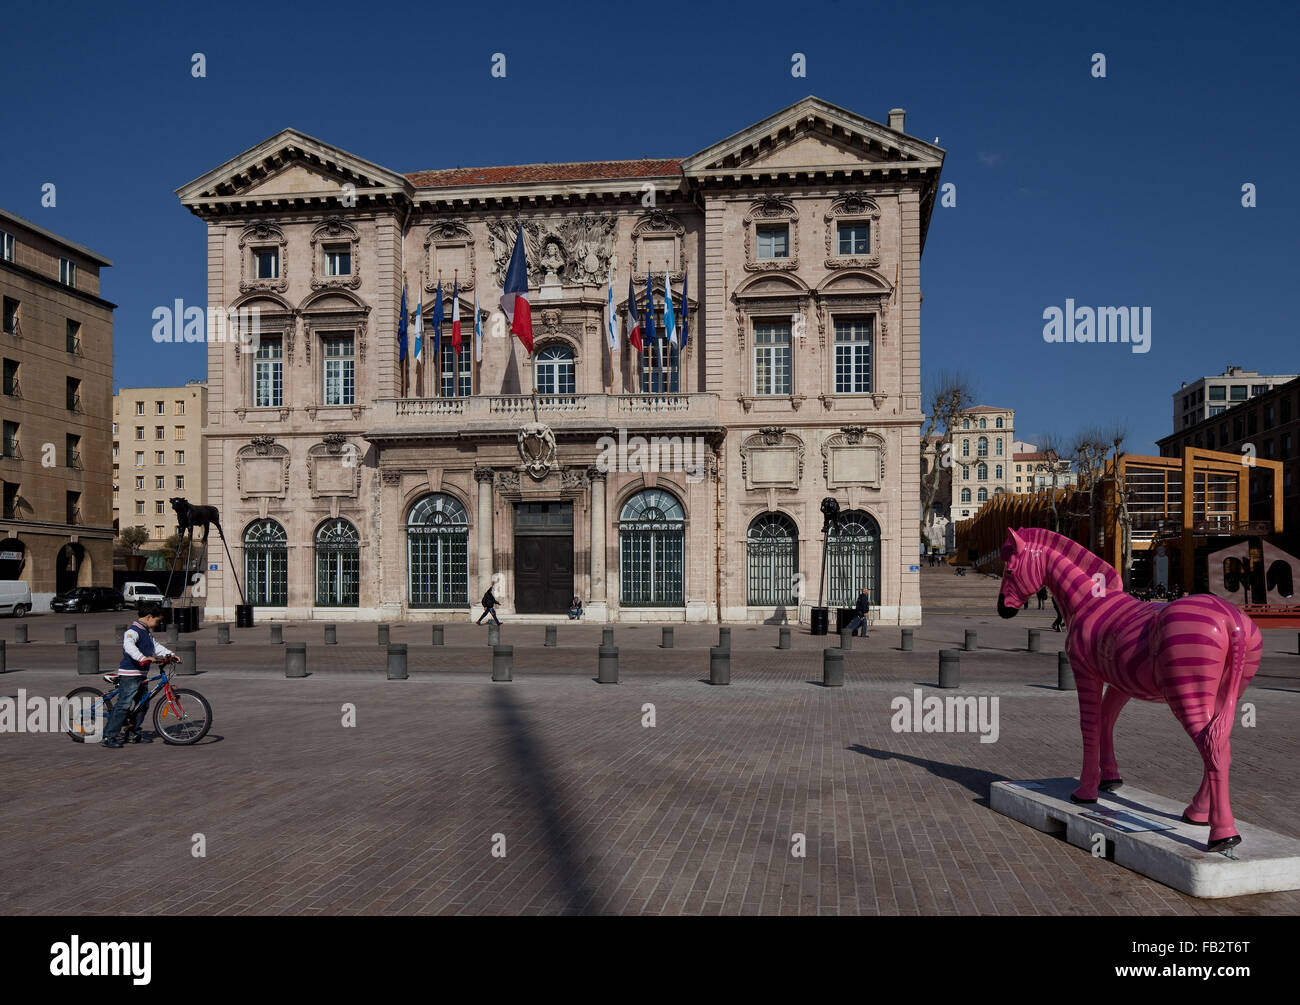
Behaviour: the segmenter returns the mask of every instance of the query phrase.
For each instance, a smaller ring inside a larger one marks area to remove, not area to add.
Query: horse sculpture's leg
[[[1080,713],[1080,723],[1083,745],[1083,758],[1079,787],[1070,795],[1073,802],[1096,802],[1100,778],[1099,755],[1099,738],[1101,723],[1102,681],[1091,673],[1080,673],[1081,667],[1076,672],[1076,683]]]
[[[1103,791],[1111,791],[1120,787],[1123,781],[1119,771],[1114,749],[1113,729],[1120,712],[1130,699],[1130,696],[1120,691],[1112,684],[1105,688],[1101,709],[1100,746],[1100,768],[1101,780],[1098,787]]]

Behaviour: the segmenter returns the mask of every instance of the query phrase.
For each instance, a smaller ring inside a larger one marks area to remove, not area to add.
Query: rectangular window
[[[173,439],[178,441],[185,439],[185,426],[174,426],[174,432]]]
[[[143,401],[137,401],[135,404],[135,414],[138,416],[143,416],[145,413],[145,407]]]
[[[144,426],[135,426],[135,440],[144,440]]]
[[[835,392],[839,394],[870,393],[872,389],[873,318],[868,316],[853,318],[835,318]]]
[[[182,416],[186,414],[185,409],[185,400],[177,400],[174,404],[174,414],[178,416]]]
[[[19,496],[19,484],[6,481],[3,484],[3,517],[6,519],[14,519],[17,514],[17,504]]]
[[[165,438],[165,426],[155,426],[155,440],[161,440]]]
[[[282,346],[280,337],[263,337],[255,353],[254,366],[254,407],[278,407],[282,405],[283,398],[282,375]]]
[[[456,376],[457,358],[449,339],[444,337],[441,347],[441,363],[439,377],[440,395],[444,397],[458,396],[465,397],[472,395],[472,359],[468,344],[463,343],[459,358],[459,374]],[[540,363],[535,365],[538,390],[542,393],[557,393],[553,386],[549,388],[543,383],[543,367]],[[561,387],[559,393],[574,393],[572,369],[570,364],[567,387]]]
[[[353,349],[353,339],[351,335],[332,335],[323,337],[324,357],[324,405],[350,405],[354,403],[355,387],[355,363]]]
[[[155,414],[160,416],[165,414],[165,403],[162,401],[155,401]]]
[[[175,475],[175,488],[178,490],[182,490],[185,488],[184,479],[184,475]]]
[[[71,525],[81,524],[80,500],[81,493],[73,491],[66,491],[66,522]]]
[[[154,455],[155,459],[154,464],[161,465],[165,464],[165,451],[155,451]]]
[[[78,469],[82,467],[80,451],[80,436],[72,434],[65,434],[65,453],[66,465],[70,468]]]
[[[80,393],[80,380],[70,377],[65,380],[66,404],[66,408],[70,411],[81,411]]]
[[[165,491],[165,475],[157,475],[155,478],[155,491]]]
[[[278,250],[264,248],[254,250],[256,274],[256,279],[279,279],[279,267]]]
[[[1212,416],[1219,415],[1225,410],[1226,406],[1211,406],[1209,414]]]
[[[757,322],[755,326],[754,385],[754,395],[779,395],[791,393],[791,327],[789,322]]]
[[[185,450],[177,450],[175,453],[175,463],[182,466],[185,462]]]
[[[143,500],[135,500],[135,515],[144,515],[145,511],[145,504]]]
[[[326,247],[325,252],[325,274],[329,277],[351,276],[351,255],[350,246],[345,246]]]
[[[155,515],[165,515],[165,504],[162,500],[155,501]]]
[[[21,458],[19,447],[19,424],[5,420],[3,424],[3,456],[7,458]]]
[[[856,222],[842,222],[837,225],[838,245],[838,254],[842,256],[855,255],[868,255],[870,251],[870,238],[869,229],[870,225],[868,221],[858,221]]]
[[[0,232],[0,256],[5,262],[15,262],[15,251],[16,241],[14,236],[5,232]]]
[[[1209,399],[1211,402],[1218,401],[1226,401],[1226,386],[1222,385],[1212,385],[1209,390]]]
[[[75,288],[76,284],[76,267],[75,263],[68,259],[60,258],[60,282],[67,286]]]
[[[67,352],[80,355],[81,351],[80,331],[81,327],[81,323],[71,319],[67,319],[66,324],[66,342],[65,347]]]
[[[1260,384],[1260,385],[1251,385],[1251,396],[1261,395],[1267,391],[1267,385]]]
[[[780,259],[789,257],[789,229],[787,224],[779,225],[765,225],[756,227],[757,255],[758,259]]]
[[[145,480],[144,476],[135,476],[135,487],[136,491],[144,491],[145,487]]]
[[[138,469],[144,466],[144,451],[135,451],[135,465]]]
[[[1291,400],[1288,396],[1280,399],[1279,408],[1280,422],[1283,424],[1290,422],[1292,415]]]
[[[11,396],[17,396],[19,392],[19,383],[18,379],[19,365],[17,361],[5,358],[3,362],[3,394]]]
[[[20,301],[6,296],[2,302],[2,318],[0,318],[0,324],[4,334],[19,335],[19,311]]]
[[[156,539],[164,539],[165,535],[165,525],[154,525],[153,537]]]
[[[1247,385],[1232,385],[1230,391],[1230,400],[1235,401],[1242,401],[1246,400],[1248,396],[1247,391]]]

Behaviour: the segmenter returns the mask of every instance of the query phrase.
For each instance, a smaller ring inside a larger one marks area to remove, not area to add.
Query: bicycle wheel
[[[75,742],[84,743],[87,737],[102,739],[107,720],[111,713],[116,692],[107,697],[98,689],[91,687],[79,687],[68,693],[65,700],[69,703],[67,735]]]
[[[196,691],[184,688],[172,688],[174,700],[170,701],[163,695],[156,696],[153,711],[153,723],[155,731],[162,736],[166,743],[177,745],[190,745],[196,743],[206,735],[212,724],[212,709],[206,698]]]

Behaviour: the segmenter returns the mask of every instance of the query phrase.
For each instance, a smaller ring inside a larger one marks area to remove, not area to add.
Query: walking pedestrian
[[[855,614],[846,627],[850,633],[856,635],[861,628],[861,637],[869,637],[868,631],[870,602],[867,588],[864,586],[861,590],[855,608]]]
[[[482,599],[483,612],[475,624],[481,624],[485,616],[490,615],[496,624],[500,625],[499,619],[495,612],[497,601],[493,593],[491,586],[489,586]]]

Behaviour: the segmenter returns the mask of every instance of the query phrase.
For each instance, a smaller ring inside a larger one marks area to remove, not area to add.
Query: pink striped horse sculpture
[[[1074,541],[1042,528],[1011,530],[1001,552],[1005,567],[998,603],[999,615],[1009,619],[1045,583],[1064,615],[1068,630],[1066,648],[1076,680],[1083,745],[1083,761],[1079,786],[1070,797],[1077,803],[1096,802],[1099,788],[1108,792],[1122,785],[1114,750],[1113,729],[1120,710],[1131,699],[1167,703],[1195,744],[1204,762],[1203,781],[1183,815],[1184,822],[1210,826],[1207,851],[1223,851],[1240,843],[1229,802],[1230,734],[1239,697],[1257,670],[1262,650],[1262,635],[1253,621],[1228,603],[1212,595],[1195,595],[1164,604],[1139,601],[1123,592],[1121,579],[1113,567]]]

